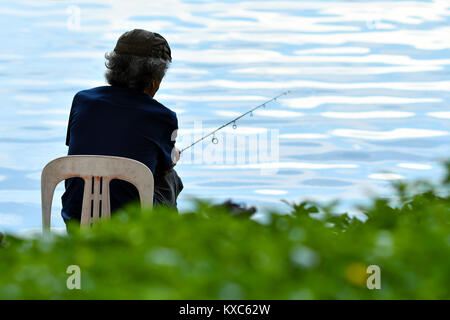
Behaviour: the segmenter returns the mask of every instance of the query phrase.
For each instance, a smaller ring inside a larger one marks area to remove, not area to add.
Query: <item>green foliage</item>
[[[364,222],[346,214],[335,214],[334,203],[328,206],[307,202],[292,205],[292,215],[271,214],[269,223],[261,224],[244,215],[231,215],[225,208],[198,201],[195,212],[179,215],[168,207],[141,211],[136,205],[116,213],[110,221],[100,223],[89,230],[74,230],[70,236],[54,235],[32,239],[22,239],[6,234],[0,241],[0,299],[241,299],[450,299],[450,202],[447,179],[440,186],[434,186],[425,182],[395,185],[397,204],[393,206],[387,199],[374,199],[370,205],[361,209],[368,218]],[[378,265],[381,269],[381,290],[369,290],[366,285],[367,275],[366,270],[369,265]],[[81,269],[81,290],[68,290],[66,285],[68,265],[78,265]]]

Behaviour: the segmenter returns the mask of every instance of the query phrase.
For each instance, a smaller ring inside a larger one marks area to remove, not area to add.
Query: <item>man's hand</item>
[[[163,174],[167,174],[171,169],[173,169],[177,162],[179,161],[180,157],[180,150],[176,148],[175,147],[172,151],[171,157],[173,162],[170,168],[163,172]]]
[[[176,148],[173,148],[171,156],[172,157],[173,165],[174,167],[179,160],[180,158],[180,150]]]

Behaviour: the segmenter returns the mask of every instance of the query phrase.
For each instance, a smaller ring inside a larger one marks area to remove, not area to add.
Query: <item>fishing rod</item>
[[[191,147],[207,138],[212,135],[213,136],[212,141],[213,145],[218,143],[218,139],[215,137],[215,133],[231,124],[233,124],[233,129],[237,129],[236,121],[242,118],[248,114],[253,115],[253,111],[254,111],[261,107],[265,107],[269,102],[275,101],[280,97],[288,94],[292,91],[288,90],[276,96],[257,106],[244,113],[237,117],[226,123],[197,140],[188,146],[180,150],[180,154]]]

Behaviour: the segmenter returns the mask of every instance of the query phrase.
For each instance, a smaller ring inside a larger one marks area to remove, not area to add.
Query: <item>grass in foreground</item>
[[[364,223],[345,214],[333,214],[333,208],[305,202],[292,205],[292,215],[271,215],[270,223],[263,225],[244,215],[234,216],[225,210],[199,202],[196,212],[180,215],[165,207],[142,212],[135,206],[115,214],[112,220],[85,231],[79,231],[70,236],[53,236],[49,238],[21,239],[5,234],[0,245],[0,299],[252,299],[450,299],[450,199],[448,195],[449,176],[440,186],[433,186],[425,182],[396,185],[395,190],[400,203],[394,207],[385,199],[373,199],[371,205],[363,209],[368,219]],[[81,269],[81,290],[68,290],[66,285],[68,265],[78,265]],[[381,269],[381,290],[368,290],[366,267],[377,264]]]

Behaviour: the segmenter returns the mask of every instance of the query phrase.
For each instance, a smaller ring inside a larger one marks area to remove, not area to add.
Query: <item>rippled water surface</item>
[[[370,193],[389,194],[389,184],[392,180],[422,177],[437,179],[443,174],[439,162],[449,156],[450,82],[450,1],[223,1],[19,1],[5,0],[0,3],[0,109],[0,230],[17,231],[40,227],[40,171],[49,160],[66,154],[65,139],[67,118],[73,95],[80,90],[104,84],[104,53],[112,49],[119,35],[128,29],[141,28],[161,33],[172,46],[173,63],[155,98],[178,113],[180,127],[178,147],[182,148],[190,141],[186,136],[199,133],[198,120],[206,133],[236,115],[286,90],[294,91],[237,123],[237,129],[229,128],[223,132],[246,138],[274,132],[279,134],[279,158],[268,161],[198,161],[192,161],[194,153],[209,154],[228,150],[220,134],[217,146],[207,142],[201,147],[185,153],[177,167],[185,185],[180,204],[181,210],[189,208],[191,196],[223,200],[230,197],[259,207],[261,213],[271,207],[287,208],[279,199],[298,200],[309,198],[326,201],[339,198],[343,209],[350,209]],[[55,194],[53,227],[58,228],[64,226],[59,214],[62,185]]]

